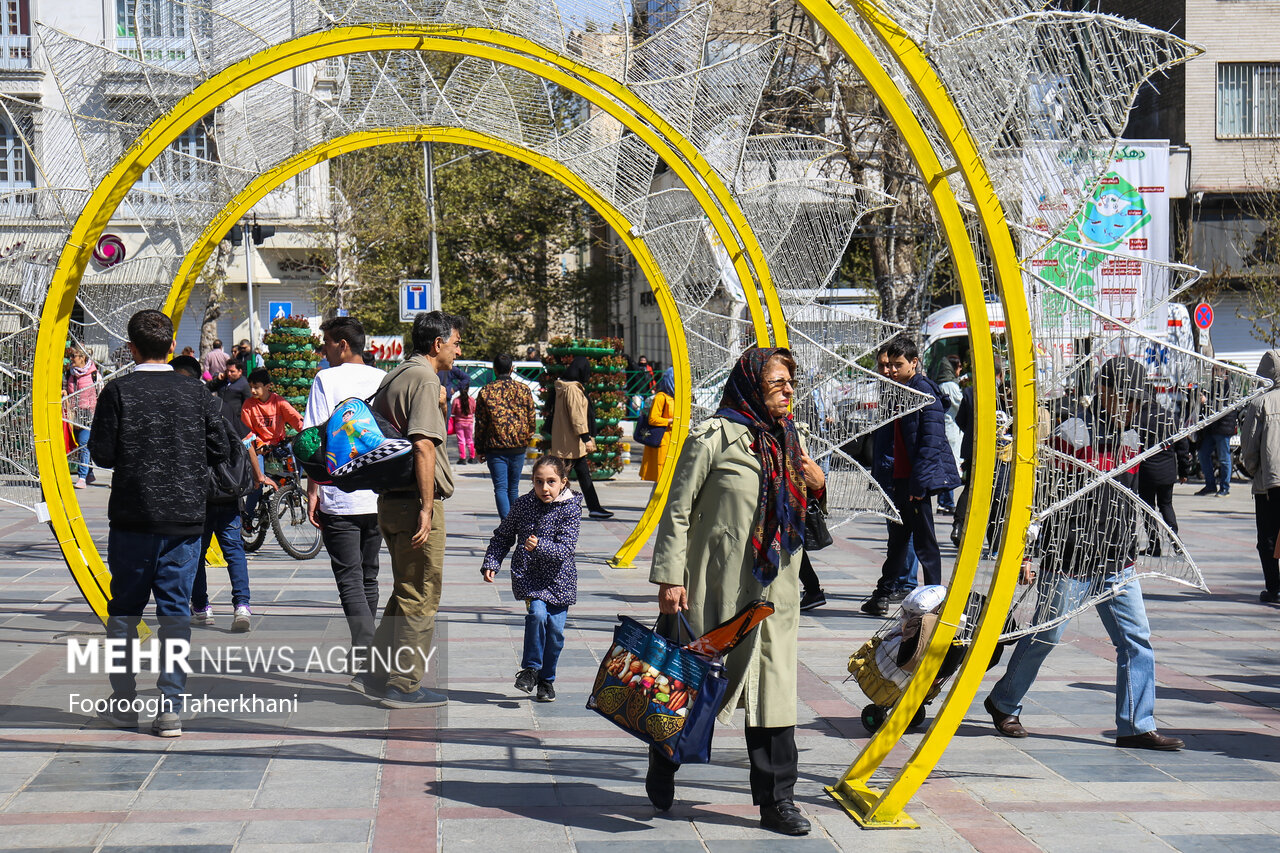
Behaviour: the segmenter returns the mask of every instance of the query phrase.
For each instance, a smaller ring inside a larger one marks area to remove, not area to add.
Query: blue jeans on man
[[[531,599],[526,602],[527,610],[521,668],[538,671],[540,680],[554,683],[558,660],[564,645],[564,634],[568,607],[564,605],[550,605],[539,599]]]
[[[496,505],[501,520],[509,514],[512,503],[519,499],[523,467],[526,454],[525,448],[515,450],[502,450],[485,452],[485,457],[493,485]]]
[[[1214,435],[1206,434],[1201,436],[1198,453],[1201,471],[1205,481],[1205,490],[1225,494],[1229,491],[1232,472],[1232,461],[1229,435]],[[1218,461],[1216,469],[1214,463],[1215,453]]]
[[[112,528],[108,537],[108,566],[111,573],[106,634],[108,639],[138,639],[137,627],[151,597],[155,598],[158,639],[162,648],[162,662],[168,659],[163,650],[176,640],[189,642],[191,634],[189,601],[201,543],[200,536],[176,536],[120,530]],[[187,674],[180,667],[173,671],[162,671],[157,678],[157,685],[166,704],[162,712],[181,710]],[[131,650],[125,657],[127,671],[109,674],[114,699],[127,701],[137,697],[136,677]]]
[[[249,575],[241,532],[241,518],[238,502],[208,503],[204,534],[201,539],[201,550],[190,593],[191,607],[198,611],[208,606],[209,602],[206,566],[206,554],[212,539],[216,536],[220,548],[227,562],[227,569],[232,589],[232,607],[250,604]]]
[[[1155,731],[1155,658],[1150,642],[1150,629],[1138,580],[1128,580],[1113,597],[1096,605],[1099,616],[1115,648],[1117,661],[1116,696],[1116,724],[1119,738]],[[1059,641],[1069,619],[1022,638],[1017,643],[1004,674],[991,691],[990,703],[1003,714],[1020,716],[1024,697],[1034,682],[1045,659]],[[1038,623],[1075,609],[1098,588],[1096,581],[1061,577],[1054,583],[1041,587],[1036,616]],[[1133,572],[1129,570],[1125,575],[1108,578],[1107,583],[1119,583]]]

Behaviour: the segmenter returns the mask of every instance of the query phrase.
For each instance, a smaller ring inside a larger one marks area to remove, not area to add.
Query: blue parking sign
[[[268,313],[271,321],[286,318],[292,316],[292,302],[269,302],[269,309]]]

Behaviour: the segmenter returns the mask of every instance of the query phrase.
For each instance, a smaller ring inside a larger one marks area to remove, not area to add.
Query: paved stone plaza
[[[349,642],[326,557],[297,563],[272,539],[250,561],[255,616],[252,634],[232,635],[225,571],[210,574],[218,625],[193,630],[193,648],[292,648],[298,669],[237,675],[196,672],[187,684],[193,695],[298,699],[296,712],[204,714],[187,721],[179,740],[100,728],[69,708],[69,696],[106,697],[106,676],[68,673],[66,638],[103,636],[72,582],[48,529],[15,508],[0,510],[0,848],[73,851],[466,850],[594,851],[649,848],[668,852],[757,850],[1064,851],[1100,850],[1234,853],[1280,850],[1280,674],[1280,609],[1257,603],[1260,587],[1248,486],[1237,484],[1229,499],[1193,498],[1194,484],[1177,488],[1182,531],[1212,588],[1208,596],[1153,581],[1145,586],[1158,659],[1160,729],[1187,740],[1187,750],[1171,754],[1119,750],[1112,746],[1114,657],[1095,614],[1085,614],[1050,658],[1022,719],[1034,736],[1018,742],[996,737],[978,699],[935,774],[908,809],[921,830],[862,832],[821,790],[845,769],[866,738],[857,716],[866,701],[855,684],[843,684],[847,655],[881,624],[857,611],[882,559],[883,523],[869,520],[840,529],[836,547],[814,555],[830,604],[801,618],[800,800],[816,831],[802,840],[761,831],[749,794],[741,729],[720,729],[714,764],[681,770],[676,807],[656,817],[643,792],[644,750],[582,705],[618,612],[648,621],[656,613],[644,555],[634,571],[606,566],[649,494],[632,467],[620,482],[601,485],[601,498],[619,513],[613,523],[584,522],[579,552],[580,602],[572,609],[555,704],[535,704],[513,689],[523,625],[504,574],[495,587],[481,583],[477,567],[496,516],[483,467],[459,468],[459,494],[447,504],[448,565],[431,682],[452,696],[447,711],[387,711],[345,688],[345,675],[299,672],[310,650]],[[80,491],[91,526],[105,543],[107,487]],[[389,588],[390,566],[383,553],[383,598]],[[891,760],[903,760],[915,736]]]

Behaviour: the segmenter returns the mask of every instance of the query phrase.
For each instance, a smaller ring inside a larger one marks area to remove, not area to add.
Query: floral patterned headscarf
[[[765,407],[762,380],[765,366],[774,356],[791,354],[788,349],[751,347],[742,354],[729,376],[716,415],[747,427],[754,435],[753,448],[760,458],[763,472],[760,499],[759,519],[752,533],[752,544],[755,551],[753,574],[764,586],[770,584],[779,573],[782,551],[793,555],[803,546],[805,517],[807,508],[807,492],[802,473],[801,448],[795,422],[790,415],[776,420]]]

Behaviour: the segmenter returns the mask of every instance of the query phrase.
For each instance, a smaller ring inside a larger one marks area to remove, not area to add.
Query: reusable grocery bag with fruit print
[[[682,647],[629,617],[621,616],[609,651],[602,662],[586,707],[596,711],[627,731],[662,751],[670,760],[679,764],[709,762],[715,721],[727,687],[720,658],[774,610],[770,603],[756,600],[728,621]],[[690,630],[681,615],[684,631]]]

